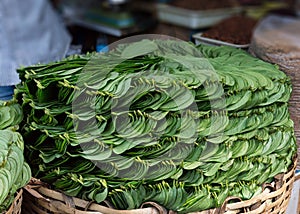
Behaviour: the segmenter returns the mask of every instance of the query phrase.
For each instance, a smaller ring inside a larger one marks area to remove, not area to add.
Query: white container
[[[211,26],[217,23],[225,18],[238,14],[242,11],[242,7],[237,7],[217,9],[209,10],[191,10],[172,6],[165,4],[157,4],[157,8],[158,16],[159,20],[165,22],[185,27],[192,29],[197,29]]]
[[[246,49],[248,48],[250,44],[246,44],[240,45],[226,42],[209,38],[205,37],[202,36],[202,33],[196,33],[198,34],[194,34],[193,37],[195,39],[195,43],[196,45],[203,44],[217,46],[228,46],[237,48]]]

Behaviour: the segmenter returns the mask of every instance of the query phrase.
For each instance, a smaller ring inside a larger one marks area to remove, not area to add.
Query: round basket
[[[153,202],[143,204],[140,209],[130,210],[119,210],[113,209],[106,201],[105,205],[101,205],[73,197],[69,197],[60,192],[50,189],[48,185],[37,179],[33,178],[29,184],[24,187],[24,200],[22,209],[22,213],[35,213],[42,214],[47,213],[72,214],[76,213],[77,214],[175,214],[176,212],[167,210],[161,206]],[[263,192],[252,199],[243,201],[239,198],[235,197],[228,197],[221,208],[217,208],[199,212],[195,212],[192,214],[234,214],[238,213],[257,214],[265,213],[280,214],[286,211],[295,179],[295,169],[297,164],[297,160],[295,160],[293,165],[287,173],[283,174],[279,174],[275,177],[273,183],[263,184]]]
[[[13,202],[10,207],[6,212],[5,214],[20,214],[21,212],[22,203],[23,197],[22,198],[23,191],[21,188],[17,193],[17,194]]]

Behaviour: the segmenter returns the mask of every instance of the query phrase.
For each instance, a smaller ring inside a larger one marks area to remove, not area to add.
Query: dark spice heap
[[[242,45],[247,44],[249,44],[251,40],[253,30],[257,22],[258,21],[254,19],[249,17],[243,16],[235,16],[225,19],[203,33],[202,36],[205,37],[213,39],[219,40],[230,43]]]
[[[205,10],[222,8],[226,8],[238,6],[240,4],[235,0],[225,0],[221,1],[217,0],[176,0],[172,2],[171,5],[174,6],[186,9],[195,10]]]

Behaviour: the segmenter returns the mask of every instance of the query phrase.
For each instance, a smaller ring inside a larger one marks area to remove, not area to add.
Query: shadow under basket
[[[5,213],[6,214],[21,214],[22,203],[23,197],[23,191],[21,188],[16,194],[16,196],[13,202],[9,208]]]
[[[24,187],[22,213],[34,213],[43,214],[47,213],[64,214],[139,214],[175,214],[176,212],[167,210],[163,207],[153,202],[144,203],[140,209],[128,210],[118,210],[111,208],[107,202],[107,206],[98,204],[73,197],[69,197],[58,191],[50,189],[48,185],[33,177],[28,185]],[[295,171],[297,160],[296,158],[288,173],[282,173],[275,176],[273,183],[267,183],[263,185],[263,192],[249,200],[242,201],[240,198],[234,197],[228,197],[224,203],[220,208],[216,208],[199,212],[195,212],[192,214],[234,214],[239,213],[256,214],[267,213],[278,214],[285,213],[289,202],[294,181],[295,181]]]

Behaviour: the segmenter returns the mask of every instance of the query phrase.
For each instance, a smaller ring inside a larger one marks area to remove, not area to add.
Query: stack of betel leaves
[[[24,160],[23,149],[24,151],[24,142],[21,134],[17,132],[18,128],[18,124],[22,121],[23,117],[21,106],[14,101],[7,101],[9,102],[0,101],[0,213],[6,211],[12,203],[16,195],[15,195],[18,190],[27,184],[31,177],[31,171],[28,164]]]
[[[22,131],[23,135],[26,140],[26,155],[35,176],[68,195],[100,203],[104,200],[108,201],[117,209],[134,209],[149,201],[156,202],[168,209],[183,213],[198,211],[221,206],[227,196],[236,196],[246,200],[262,192],[262,184],[273,180],[275,175],[286,172],[290,166],[296,153],[296,147],[292,122],[289,116],[288,103],[291,91],[291,83],[289,78],[275,66],[252,57],[242,50],[225,47],[196,46],[186,42],[167,40],[145,40],[119,45],[107,53],[72,56],[61,61],[18,69],[22,82],[18,89],[18,98],[21,102],[26,118]]]

